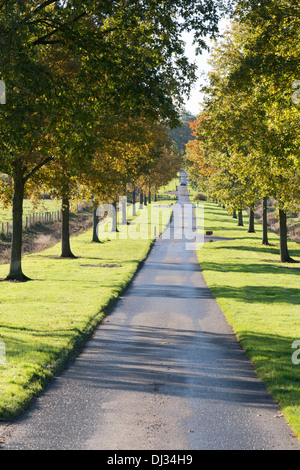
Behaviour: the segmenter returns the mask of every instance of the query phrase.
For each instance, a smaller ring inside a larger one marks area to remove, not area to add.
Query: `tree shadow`
[[[249,285],[245,286],[234,287],[230,286],[212,287],[212,291],[214,296],[219,299],[229,298],[246,303],[259,303],[276,304],[281,303],[293,305],[298,305],[300,300],[299,289],[297,288],[289,288],[277,286],[254,286]]]
[[[228,402],[235,406],[241,404],[246,407],[272,407],[273,403],[261,382],[255,380],[256,376],[251,364],[245,356],[243,350],[232,334],[224,334],[202,331],[144,326],[133,326],[125,329],[123,325],[112,324],[108,322],[104,329],[99,329],[97,334],[87,343],[79,356],[68,364],[64,372],[69,380],[76,381],[79,386],[87,387],[93,393],[97,393],[101,390],[124,391],[135,391],[143,393],[156,393],[159,388],[160,395],[186,397],[186,393],[192,393],[195,398]],[[284,342],[285,348],[283,363],[289,365],[290,340],[276,337],[268,338],[263,335],[258,341],[258,353],[262,355],[269,345],[277,341],[278,353]],[[251,345],[257,341],[257,335],[250,333],[246,338]],[[59,393],[59,382],[53,384]],[[268,361],[270,356],[266,355],[262,361]],[[188,384],[192,384],[192,390]]]
[[[233,263],[216,263],[208,261],[202,261],[201,266],[203,272],[207,271],[222,272],[235,272],[259,274],[276,274],[283,275],[281,274],[289,275],[293,274],[294,275],[300,274],[300,268],[295,268],[290,266],[290,263],[288,266],[281,263],[270,260],[265,260],[265,264],[263,263],[245,263],[241,264]]]
[[[295,338],[268,333],[267,334],[249,331],[245,331],[240,335],[240,340],[246,354],[252,361],[258,374],[263,380],[273,397],[284,405],[296,407],[300,405],[300,374],[299,355],[293,346]],[[292,359],[295,352],[298,358]]]
[[[250,252],[265,253],[272,254],[280,256],[280,249],[274,245],[263,245],[259,246],[247,245],[240,246],[242,245],[235,245],[231,244],[225,247],[223,246],[225,245],[218,245],[214,246],[215,251],[216,250],[221,250],[225,248],[231,250],[243,251]],[[296,257],[300,255],[300,251],[297,249],[289,249],[289,252],[292,257]],[[271,262],[276,262],[276,260],[267,260]],[[249,237],[243,237],[243,239],[249,239]],[[299,261],[295,260],[295,264],[300,262]]]

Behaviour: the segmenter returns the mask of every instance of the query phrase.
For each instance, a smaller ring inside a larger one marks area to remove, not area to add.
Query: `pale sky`
[[[209,56],[209,52],[205,51],[200,55],[196,56],[194,50],[195,52],[195,46],[192,45],[192,38],[187,35],[184,35],[184,39],[186,43],[186,53],[189,58],[191,62],[195,62],[198,68],[197,72],[199,77],[191,92],[190,98],[185,100],[185,105],[186,109],[195,115],[199,114],[200,110],[200,103],[202,99],[202,95],[200,92],[200,87],[204,82],[204,77],[201,77],[201,73],[205,73],[209,70],[209,66],[207,63]]]
[[[209,58],[209,51],[203,51],[201,55],[196,56],[195,51],[195,46],[192,45],[193,35],[188,33],[184,33],[182,37],[186,44],[186,53],[191,62],[195,62],[198,68],[197,72],[199,77],[197,82],[192,89],[190,99],[186,99],[185,104],[186,109],[195,115],[199,114],[200,110],[200,106],[199,104],[202,100],[202,95],[200,92],[200,86],[204,83],[205,77],[201,77],[202,72],[206,74],[209,70],[209,66],[207,62]],[[221,32],[227,28],[229,23],[228,19],[222,19],[219,26]]]

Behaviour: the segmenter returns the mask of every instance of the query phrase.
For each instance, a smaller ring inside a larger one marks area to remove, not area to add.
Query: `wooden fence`
[[[52,222],[61,221],[62,215],[61,209],[59,209],[54,211],[34,212],[23,217],[23,227],[25,230],[30,228],[39,223],[44,224]],[[0,222],[0,235],[3,234],[7,236],[12,234],[12,221],[8,222]],[[86,203],[78,203],[75,208],[70,211],[77,213],[83,210],[83,209],[89,205]]]
[[[39,223],[43,224],[51,222],[61,221],[61,209],[56,211],[38,212],[27,215],[23,217],[23,227],[25,230],[30,228]],[[0,222],[0,234],[8,235],[12,234],[12,222]]]

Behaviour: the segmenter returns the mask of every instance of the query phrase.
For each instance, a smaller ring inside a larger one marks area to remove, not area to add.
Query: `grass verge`
[[[237,221],[227,214],[226,210],[208,201],[205,205],[205,230],[212,230],[214,236],[227,237],[235,240],[230,240],[207,243],[197,252],[200,264],[206,281],[247,355],[252,362],[260,379],[265,383],[267,389],[277,402],[296,435],[300,435],[300,364],[292,362],[292,356],[298,363],[300,356],[292,346],[295,340],[300,340],[300,264],[279,264],[279,237],[273,233],[269,234],[270,247],[262,245],[262,225],[256,225],[256,233],[248,233],[248,215],[244,213],[244,227],[237,227]],[[292,257],[296,260],[300,261],[300,246],[291,241],[289,247]]]
[[[17,417],[27,408],[33,397],[41,392],[52,377],[60,371],[70,359],[77,354],[120,295],[124,292],[140,265],[147,256],[155,238],[153,231],[153,216],[150,220],[149,214],[154,212],[161,224],[155,235],[162,231],[169,221],[171,213],[169,206],[154,211],[152,205],[140,211],[132,223],[136,225],[129,238],[125,236],[124,226],[115,237],[106,236],[102,243],[91,243],[92,235],[91,230],[72,239],[72,249],[77,259],[60,259],[60,243],[42,252],[24,256],[23,263],[23,271],[33,280],[26,283],[1,282],[0,319],[0,360],[5,358],[4,364],[0,364],[0,419],[7,420]],[[8,265],[0,265],[0,279],[7,275]]]

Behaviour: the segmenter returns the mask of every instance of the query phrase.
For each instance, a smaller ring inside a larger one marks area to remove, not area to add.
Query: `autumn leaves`
[[[62,255],[72,256],[68,241],[68,209],[70,199],[85,197],[92,198],[95,204],[102,202],[112,202],[121,194],[125,194],[127,184],[148,191],[172,178],[178,167],[177,152],[168,135],[168,126],[177,125],[183,92],[188,92],[195,78],[194,66],[186,59],[180,33],[187,26],[195,28],[198,37],[215,30],[218,17],[213,4],[196,10],[194,1],[184,0],[158,2],[153,0],[141,1],[99,2],[94,0],[61,2],[57,1],[21,0],[17,2],[6,2],[0,9],[1,34],[0,49],[0,78],[5,81],[7,92],[6,105],[1,107],[0,122],[0,172],[3,176],[0,191],[3,199],[13,204],[13,233],[11,262],[8,280],[26,280],[21,264],[23,199],[44,192],[62,199],[63,225]],[[202,22],[204,16],[211,18],[208,26]]]
[[[254,2],[246,0],[237,2],[230,29],[213,49],[211,59],[211,68],[208,85],[204,88],[205,96],[202,110],[193,126],[196,139],[189,144],[188,157],[192,177],[206,187],[210,194],[232,213],[246,207],[252,209],[254,204],[260,204],[263,199],[270,198],[276,201],[281,230],[281,261],[286,262],[293,261],[289,255],[287,244],[286,215],[289,211],[299,211],[300,203],[299,107],[295,103],[297,92],[292,90],[300,76],[299,61],[299,5],[293,1]]]

